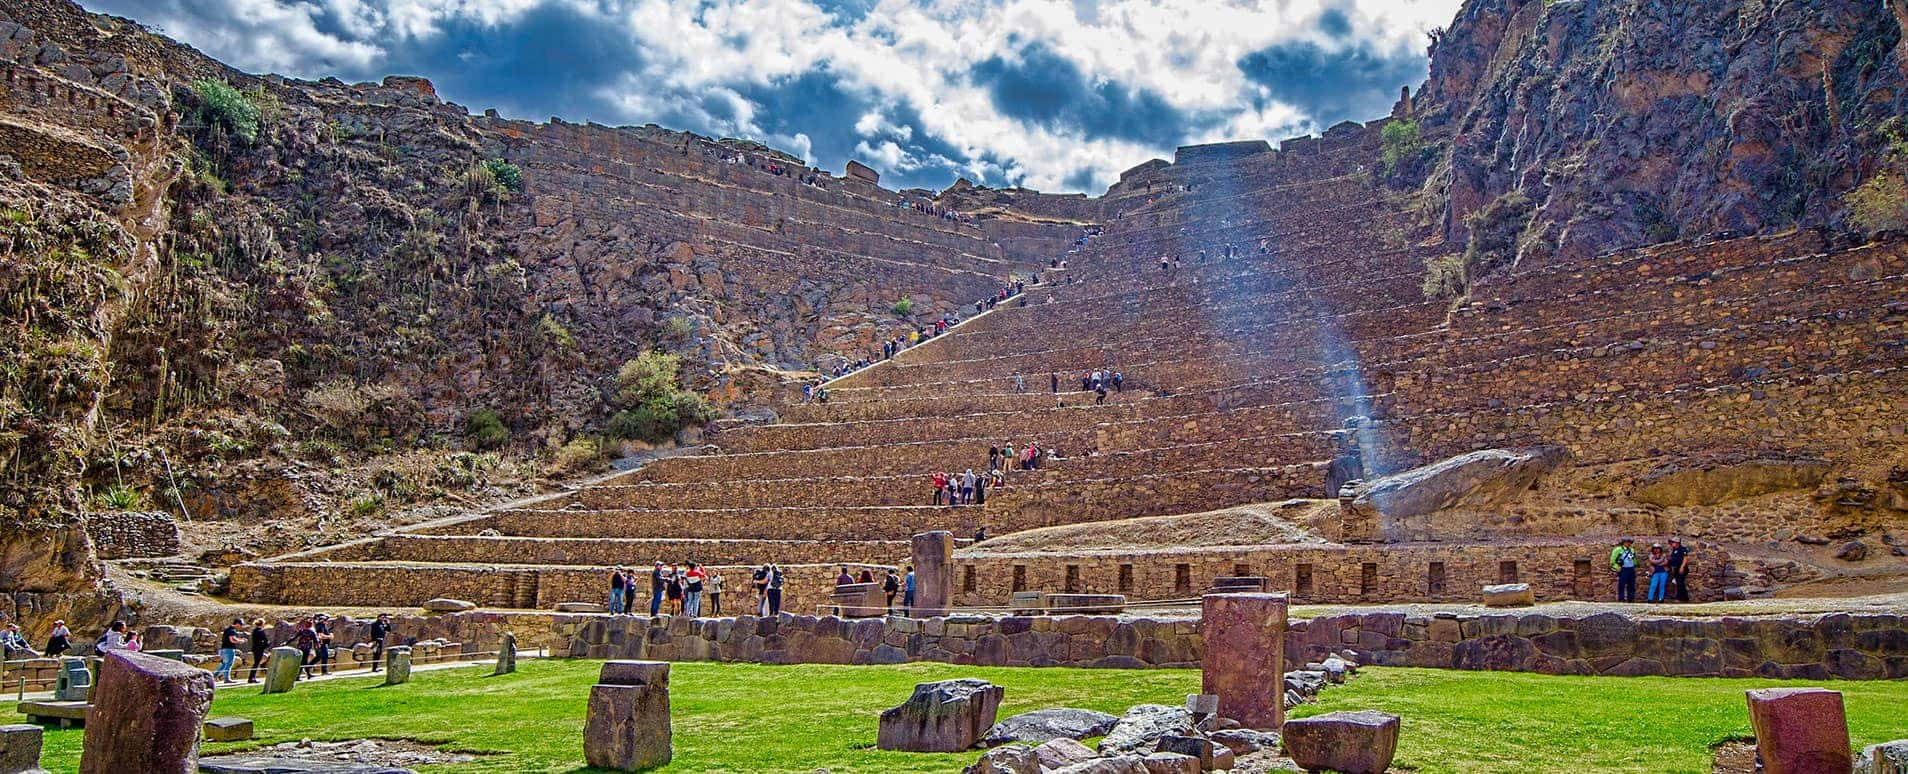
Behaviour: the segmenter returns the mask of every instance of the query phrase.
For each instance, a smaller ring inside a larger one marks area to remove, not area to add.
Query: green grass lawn
[[[1780,681],[1677,678],[1591,678],[1410,669],[1369,669],[1295,714],[1370,707],[1404,716],[1398,765],[1426,772],[1631,771],[1708,771],[1708,746],[1717,741],[1749,734],[1742,691]],[[963,676],[983,677],[1007,688],[1003,715],[1049,706],[1076,706],[1116,713],[1137,702],[1177,703],[1198,687],[1198,672],[959,667],[939,664],[868,667],[678,663],[671,669],[676,758],[667,771],[810,771],[821,766],[836,772],[956,771],[977,756],[890,753],[873,749],[878,711],[902,701],[917,682]],[[387,688],[365,679],[301,685],[291,695],[261,696],[254,687],[220,691],[213,713],[250,717],[258,723],[259,742],[206,746],[208,754],[286,740],[388,737],[447,743],[451,749],[497,753],[444,771],[580,771],[584,705],[600,663],[583,661],[525,661],[516,675],[490,678],[482,668],[419,672],[408,685]],[[1858,746],[1908,736],[1908,682],[1828,683],[1846,694],[1852,734]],[[82,732],[49,730],[44,765],[55,773],[76,771]],[[5,712],[0,722],[17,722],[17,715]]]

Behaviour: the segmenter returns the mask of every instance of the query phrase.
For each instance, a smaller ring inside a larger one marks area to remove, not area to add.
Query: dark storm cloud
[[[1195,123],[1193,118],[1170,105],[1157,93],[1116,82],[1091,80],[1075,63],[1038,41],[1021,47],[1013,59],[995,56],[978,63],[969,72],[970,81],[986,89],[995,107],[1009,117],[1058,132],[1076,132],[1087,139],[1110,138],[1168,146],[1186,136]]]
[[[1423,56],[1405,49],[1384,53],[1356,46],[1334,51],[1309,41],[1295,41],[1265,48],[1242,57],[1237,65],[1249,80],[1264,87],[1273,99],[1294,106],[1322,127],[1344,120],[1368,120],[1385,114],[1398,97],[1400,86],[1417,85],[1426,77],[1427,63]]]

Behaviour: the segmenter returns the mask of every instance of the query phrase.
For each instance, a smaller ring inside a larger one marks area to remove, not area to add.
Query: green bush
[[[223,81],[208,79],[193,81],[193,87],[201,102],[200,117],[209,126],[220,126],[249,144],[256,141],[260,125],[261,112],[256,104],[244,94]]]
[[[510,437],[510,431],[503,423],[501,415],[494,409],[482,408],[469,415],[466,419],[464,431],[466,439],[479,449],[494,449],[507,443]]]
[[[1420,124],[1415,120],[1408,119],[1390,122],[1383,127],[1381,138],[1381,164],[1384,175],[1390,176],[1415,165],[1423,156],[1426,149],[1422,138]]]
[[[500,186],[511,192],[521,192],[523,188],[523,181],[521,169],[516,165],[499,158],[494,158],[484,161],[483,165]]]
[[[1889,121],[1875,131],[1885,144],[1882,167],[1874,176],[1843,196],[1848,221],[1868,236],[1887,231],[1908,231],[1908,132],[1898,119]]]
[[[635,439],[653,443],[666,441],[682,428],[707,422],[715,416],[713,410],[702,396],[683,387],[679,378],[680,357],[670,353],[648,352],[625,363],[618,371],[612,403],[622,408],[610,418],[605,431],[611,438]]]
[[[1427,297],[1456,297],[1468,294],[1475,279],[1509,264],[1516,258],[1519,237],[1530,222],[1534,209],[1531,201],[1521,191],[1511,191],[1501,196],[1482,209],[1467,216],[1465,223],[1470,232],[1470,239],[1463,254],[1444,256],[1427,261],[1422,290]]]
[[[137,491],[120,484],[116,484],[106,488],[96,495],[96,499],[99,505],[107,509],[121,511],[133,510],[139,507],[143,499]]]
[[[914,305],[912,299],[904,297],[894,302],[892,310],[897,316],[906,317],[910,315]]]

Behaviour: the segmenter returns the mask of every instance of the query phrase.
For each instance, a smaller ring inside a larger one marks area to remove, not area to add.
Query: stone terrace
[[[500,606],[545,607],[567,600],[599,601],[603,567],[690,559],[725,567],[733,599],[747,585],[744,565],[773,561],[794,565],[790,609],[821,603],[837,564],[902,564],[910,533],[933,529],[1001,534],[1037,527],[1203,511],[1252,502],[1324,497],[1334,461],[1395,470],[1484,447],[1562,444],[1579,468],[1741,448],[1777,448],[1842,460],[1866,443],[1901,440],[1908,414],[1908,244],[1897,241],[1838,251],[1812,233],[1657,246],[1570,264],[1546,264],[1484,282],[1462,306],[1424,298],[1419,288],[1428,251],[1405,244],[1412,216],[1360,171],[1376,159],[1376,124],[1241,157],[1189,157],[1131,173],[1099,203],[1107,228],[1021,297],[875,367],[830,383],[830,403],[786,407],[774,424],[724,424],[700,455],[672,458],[539,503],[235,569],[235,597],[312,604],[412,603],[448,593]],[[1493,520],[1494,540],[1402,545],[1300,544],[1092,553],[989,554],[984,546],[957,554],[958,602],[997,607],[1015,590],[1118,592],[1144,599],[1187,598],[1223,575],[1262,574],[1306,602],[1469,599],[1480,583],[1529,581],[1544,600],[1602,596],[1598,514],[1569,519]],[[931,472],[985,469],[989,445],[1032,442],[1060,453],[1038,471],[1015,471],[978,506],[930,506]],[[915,235],[904,250],[953,251],[965,257],[936,264],[981,273],[1001,257],[934,234]],[[1127,386],[1101,404],[1078,388],[1085,369],[1118,369]],[[788,210],[823,240],[832,211],[806,202]],[[1696,588],[1720,591],[1727,546],[1705,545],[1710,573]],[[667,166],[632,176],[661,196],[682,183]],[[1728,539],[1725,527],[1694,521],[1683,534]],[[1179,268],[1161,272],[1160,256],[1180,258]]]

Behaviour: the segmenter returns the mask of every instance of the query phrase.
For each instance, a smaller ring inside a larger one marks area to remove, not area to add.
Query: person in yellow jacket
[[[1633,539],[1623,538],[1611,551],[1609,559],[1611,568],[1617,578],[1617,596],[1619,602],[1633,602],[1636,591],[1636,556],[1633,546]]]

